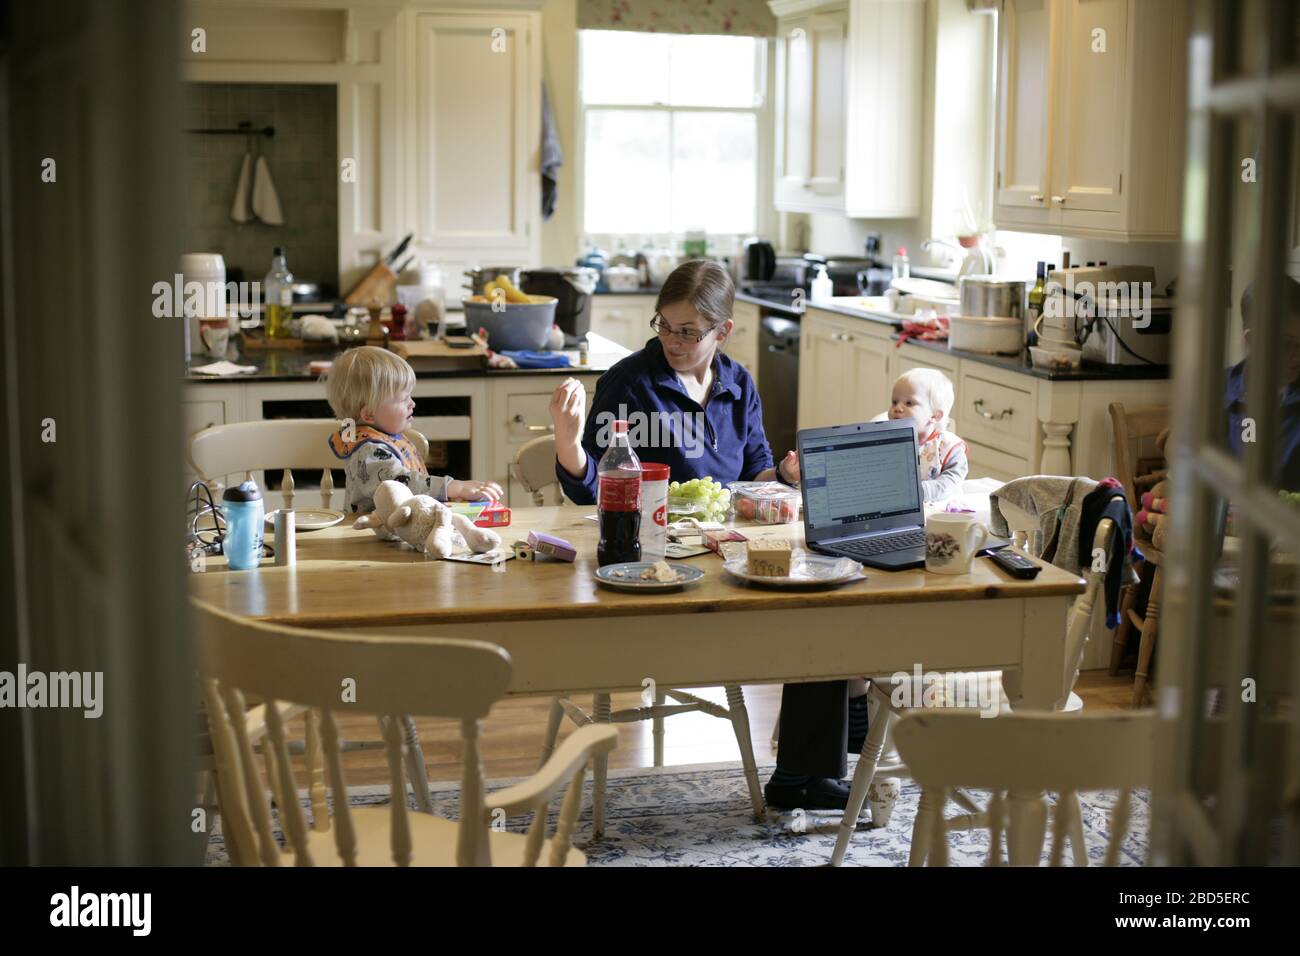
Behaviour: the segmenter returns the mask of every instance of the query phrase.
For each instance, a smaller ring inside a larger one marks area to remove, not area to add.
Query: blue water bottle
[[[228,488],[223,495],[222,510],[226,520],[226,529],[222,546],[231,570],[245,570],[255,568],[259,565],[263,541],[264,506],[256,482],[246,481],[237,487]]]

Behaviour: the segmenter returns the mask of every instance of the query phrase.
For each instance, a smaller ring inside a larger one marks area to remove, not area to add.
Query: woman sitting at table
[[[797,455],[791,450],[775,468],[763,426],[761,404],[755,383],[744,368],[721,351],[731,331],[735,289],[729,273],[719,262],[693,259],[678,266],[661,287],[651,325],[657,336],[600,376],[584,430],[585,389],[577,379],[567,378],[555,389],[550,405],[556,440],[556,474],[566,496],[578,504],[594,504],[598,462],[608,444],[612,420],[625,419],[639,459],[669,465],[673,481],[710,477],[723,484],[737,480],[774,480],[796,485],[800,477]],[[839,780],[847,773],[846,750],[859,751],[865,731],[865,694],[850,705],[846,681],[788,685],[783,690],[778,765],[764,792],[769,805],[777,808],[843,809],[849,788]]]

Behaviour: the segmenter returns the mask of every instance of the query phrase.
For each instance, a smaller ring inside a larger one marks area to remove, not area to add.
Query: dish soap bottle
[[[833,295],[833,282],[829,277],[825,265],[818,265],[818,275],[811,282],[811,299],[815,301],[822,301],[829,300]]]
[[[893,259],[892,265],[894,278],[906,278],[910,277],[910,261],[905,247],[899,247]]]
[[[271,339],[288,337],[288,324],[292,316],[292,290],[293,276],[288,270],[283,247],[274,247],[271,268],[263,281],[264,328],[266,337]]]

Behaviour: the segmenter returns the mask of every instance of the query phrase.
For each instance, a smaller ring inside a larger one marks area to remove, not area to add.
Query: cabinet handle
[[[519,425],[529,432],[554,432],[554,425],[529,425],[521,414],[517,414],[512,420],[515,424]]]
[[[1045,197],[1043,194],[1032,194],[1029,198],[1031,202],[1043,203]]]
[[[973,404],[974,410],[981,416],[986,419],[993,420],[1000,420],[1011,416],[1014,410],[1010,408],[1006,409],[999,413],[988,412],[983,409],[984,399],[977,399]]]
[[[1064,205],[1067,197],[1060,195],[1053,195],[1051,198],[1053,203],[1059,205]]]

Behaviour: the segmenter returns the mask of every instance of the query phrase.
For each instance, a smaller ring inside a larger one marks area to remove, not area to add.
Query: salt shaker
[[[296,564],[296,523],[294,511],[282,508],[275,512],[274,536],[275,564],[279,566],[292,566]]]

